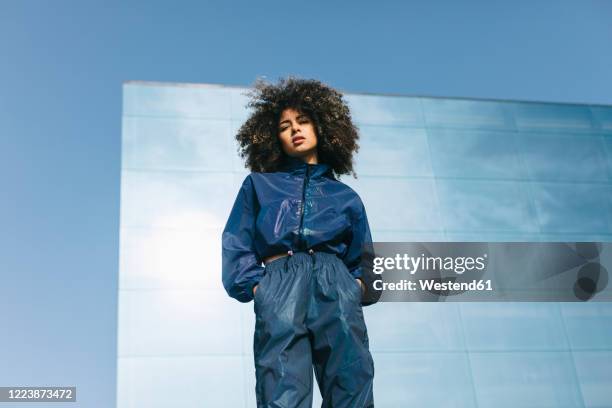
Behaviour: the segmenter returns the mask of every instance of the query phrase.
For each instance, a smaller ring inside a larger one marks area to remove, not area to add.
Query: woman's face
[[[283,150],[287,155],[300,158],[309,163],[316,162],[317,156],[316,152],[317,142],[317,137],[313,121],[308,115],[292,108],[286,108],[281,114],[278,125],[278,134]]]

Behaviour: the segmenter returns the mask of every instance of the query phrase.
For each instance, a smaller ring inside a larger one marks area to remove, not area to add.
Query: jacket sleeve
[[[258,210],[258,206],[251,177],[247,176],[241,186],[222,234],[222,280],[225,289],[230,296],[242,302],[248,302],[253,299],[253,287],[262,279],[264,268],[254,248],[255,223]]]
[[[365,208],[361,200],[359,199],[358,210],[352,220],[352,236],[347,253],[343,260],[349,271],[353,277],[358,278],[365,284],[365,292],[362,298],[362,305],[369,305],[377,302],[382,292],[374,290],[373,285],[373,281],[379,278],[373,272],[372,263],[375,256],[369,224]]]

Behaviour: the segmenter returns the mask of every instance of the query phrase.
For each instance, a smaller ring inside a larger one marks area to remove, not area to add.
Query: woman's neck
[[[306,163],[309,164],[318,164],[318,157],[317,152],[313,152],[300,158],[302,160]]]

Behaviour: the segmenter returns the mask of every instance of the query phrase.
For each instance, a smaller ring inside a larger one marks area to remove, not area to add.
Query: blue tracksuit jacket
[[[251,173],[244,179],[222,234],[222,282],[228,294],[243,303],[253,299],[252,289],[260,280],[264,273],[263,259],[275,254],[312,250],[336,254],[344,263],[352,276],[363,279],[367,289],[361,304],[368,305],[377,301],[376,295],[368,284],[372,279],[364,273],[361,266],[363,256],[370,251],[362,251],[363,246],[372,242],[365,208],[358,194],[347,185],[334,178],[329,165],[323,163],[311,165],[296,158],[289,158],[287,165],[281,171],[268,173]]]

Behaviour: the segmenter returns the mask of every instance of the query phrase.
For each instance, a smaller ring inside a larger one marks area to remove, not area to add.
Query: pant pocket
[[[357,281],[355,277],[351,274],[343,263],[340,268],[341,269],[340,274],[343,275],[340,279],[344,282],[345,287],[352,293],[354,298],[357,302],[361,303],[362,293],[361,285]]]
[[[253,300],[256,305],[260,303],[264,300],[265,296],[265,289],[268,284],[272,270],[264,269],[264,274],[263,276],[260,280],[257,286],[257,288],[254,295]]]
[[[343,267],[344,273],[344,274],[348,280],[348,284],[352,289],[355,294],[356,298],[361,302],[361,286],[357,280],[349,271],[346,267],[344,269]]]

